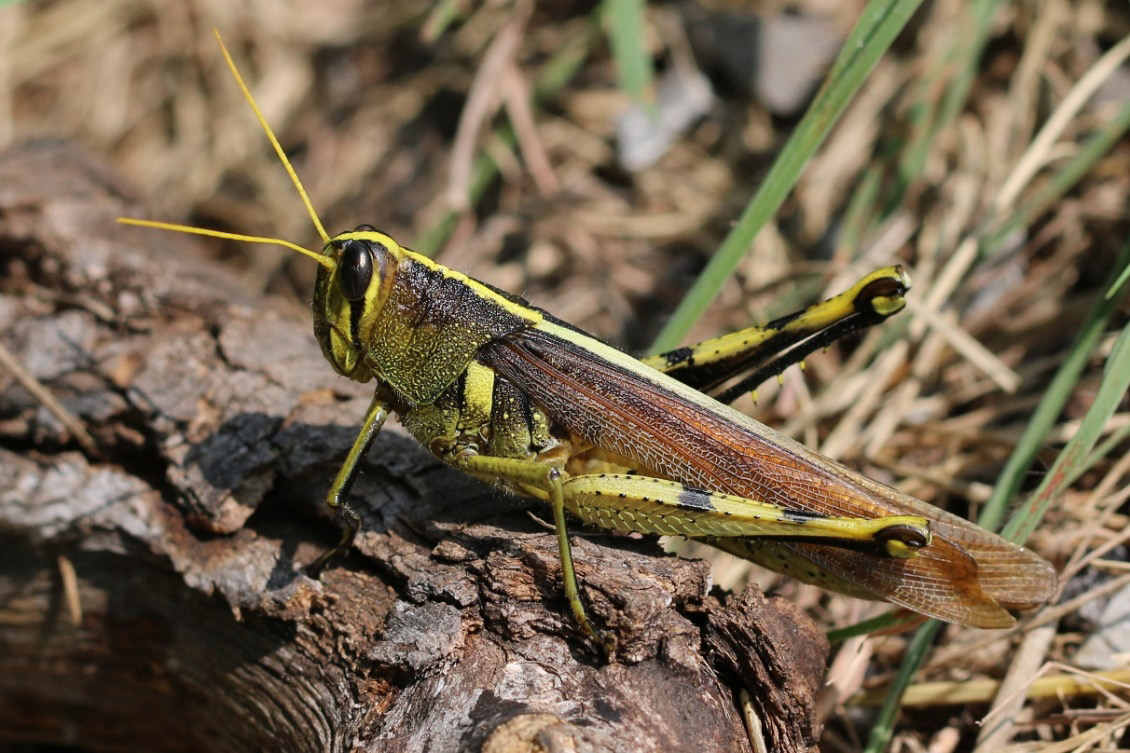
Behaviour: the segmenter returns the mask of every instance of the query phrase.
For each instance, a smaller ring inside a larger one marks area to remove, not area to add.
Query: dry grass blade
[[[1075,670],[1069,673],[1044,674],[1032,680],[1025,690],[1024,696],[1030,699],[1085,696],[1112,691],[1120,694],[1130,690],[1130,670],[1116,670],[1090,673]],[[945,705],[960,705],[974,703],[987,703],[999,693],[1001,682],[996,680],[970,680],[966,681],[921,683],[911,687],[904,698],[904,705],[909,708]],[[873,689],[853,698],[853,703],[863,706],[879,705],[883,698],[883,691]]]
[[[999,749],[1014,737],[1016,716],[1025,703],[1026,698],[1025,691],[1031,686],[1041,667],[1056,635],[1057,625],[1052,622],[1038,628],[1028,630],[1008,667],[1008,671],[998,687],[990,712],[983,718],[974,753],[990,753]]]
[[[1056,139],[1060,137],[1072,119],[1099,88],[1130,56],[1130,35],[1108,51],[1075,85],[1048,119],[1017,164],[1014,170],[998,193],[995,204],[996,211],[1001,212],[1012,205],[1020,191],[1028,184],[1039,169],[1051,159],[1051,148]]]
[[[45,386],[29,372],[7,348],[0,343],[0,368],[6,371],[54,416],[58,420],[65,426],[75,440],[92,456],[98,456],[98,449],[95,441],[82,423],[56,399]]]
[[[454,210],[464,212],[470,207],[470,186],[473,164],[479,135],[502,100],[507,70],[511,67],[522,37],[522,33],[532,8],[531,2],[523,2],[516,13],[496,34],[490,44],[477,71],[462,111],[452,148],[450,178],[445,192],[449,206]]]

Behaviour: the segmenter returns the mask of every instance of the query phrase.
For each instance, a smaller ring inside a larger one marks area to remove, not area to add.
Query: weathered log
[[[805,750],[814,746],[814,702],[828,648],[822,634],[792,605],[749,588],[740,598],[712,592],[708,565],[664,555],[650,539],[605,535],[575,538],[575,557],[592,616],[620,636],[618,662],[606,663],[578,633],[561,594],[555,538],[525,502],[505,497],[443,466],[393,429],[381,435],[352,494],[364,525],[353,552],[315,582],[302,569],[335,541],[339,530],[322,508],[322,496],[367,404],[368,388],[336,377],[324,362],[309,327],[242,292],[225,270],[202,259],[191,239],[114,225],[115,216],[145,213],[111,172],[71,146],[40,144],[0,154],[0,342],[95,435],[99,454],[83,453],[62,424],[8,374],[0,388],[0,740],[77,744],[88,750],[338,751],[734,751],[751,749],[737,694],[748,689],[770,750]]]

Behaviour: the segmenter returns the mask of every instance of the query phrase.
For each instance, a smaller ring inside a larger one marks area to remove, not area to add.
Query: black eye
[[[348,301],[357,301],[363,298],[372,279],[373,267],[373,257],[371,251],[365,243],[355,240],[347,240],[343,246],[343,250],[339,264],[339,274],[338,279],[340,292]]]

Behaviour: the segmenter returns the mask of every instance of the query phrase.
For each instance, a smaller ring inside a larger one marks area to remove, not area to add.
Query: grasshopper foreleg
[[[375,395],[367,411],[361,428],[327,494],[326,504],[342,524],[343,528],[342,536],[337,545],[323,553],[308,569],[311,577],[317,578],[328,563],[335,557],[347,550],[352,543],[360,524],[360,519],[348,504],[345,498],[349,492],[359,472],[361,462],[366,456],[389,413],[389,406],[379,395]]]

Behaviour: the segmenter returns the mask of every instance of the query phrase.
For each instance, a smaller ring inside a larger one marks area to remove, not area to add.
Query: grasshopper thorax
[[[334,264],[320,266],[315,286],[313,301],[315,334],[326,358],[338,373],[360,382],[367,382],[374,376],[366,357],[374,325],[389,295],[401,254],[400,246],[390,237],[367,225],[363,225],[352,231],[341,233],[329,239],[322,251]]]

